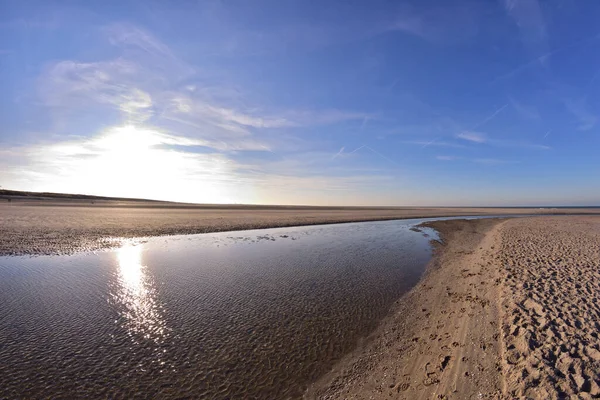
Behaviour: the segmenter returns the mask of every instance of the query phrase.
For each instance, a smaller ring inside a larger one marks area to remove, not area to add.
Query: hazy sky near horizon
[[[0,1],[0,186],[11,189],[135,197],[194,202],[341,205],[600,205],[600,13],[598,1],[531,0],[469,1],[336,1],[283,0],[229,1]]]

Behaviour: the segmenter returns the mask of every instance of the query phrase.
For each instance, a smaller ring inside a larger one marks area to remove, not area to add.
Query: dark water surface
[[[67,256],[0,257],[0,398],[172,398],[176,397],[207,398],[283,399],[300,397],[308,384],[322,374],[376,326],[391,304],[418,281],[430,256],[429,236],[409,228],[424,220],[402,220],[152,238],[140,243],[128,243],[116,250]]]

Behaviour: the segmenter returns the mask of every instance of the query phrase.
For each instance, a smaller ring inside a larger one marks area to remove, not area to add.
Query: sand
[[[445,245],[437,248],[437,254],[421,282],[393,306],[388,317],[368,340],[366,344],[347,357],[329,375],[324,377],[307,392],[306,398],[347,399],[427,399],[451,397],[463,399],[479,393],[485,398],[499,394],[501,390],[499,348],[499,271],[483,262],[497,246],[499,219],[469,221],[460,220],[431,223],[442,235]]]
[[[421,283],[393,306],[389,316],[363,344],[339,363],[334,369],[311,387],[304,398],[337,399],[460,399],[482,398],[505,399],[521,398],[544,399],[600,397],[600,304],[600,217],[535,217],[504,220],[449,221],[429,223],[442,234],[444,245],[438,245],[437,253]]]
[[[420,283],[392,306],[388,316],[373,333],[307,390],[306,399],[458,399],[481,398],[509,399],[516,398],[600,398],[600,216],[546,216],[500,219],[438,221],[427,224],[440,232],[443,242],[436,245],[435,256]],[[426,217],[431,216],[549,212],[549,210],[513,209],[345,208],[211,206],[173,206],[105,202],[101,204],[14,201],[0,206],[0,254],[55,254],[113,246],[111,238],[148,236],[357,221]],[[598,213],[598,210],[561,210],[556,212]]]
[[[503,270],[505,282],[502,294],[502,365],[505,378],[503,390],[508,397],[523,397],[544,399],[567,398],[600,398],[600,218],[571,217],[567,219],[556,218],[542,218],[527,224],[510,221],[505,224],[498,261]]]
[[[76,200],[39,199],[35,200],[12,198],[10,202],[5,198],[0,198],[0,255],[67,254],[84,250],[88,251],[111,247],[120,244],[113,238],[127,238],[226,231],[347,222],[447,216],[552,213],[600,213],[600,209],[541,209],[519,208],[433,208],[399,207],[392,208],[358,207],[308,207],[274,206],[212,205],[197,205],[144,201]]]

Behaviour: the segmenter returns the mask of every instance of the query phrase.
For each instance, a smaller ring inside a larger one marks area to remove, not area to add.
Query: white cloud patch
[[[487,138],[485,134],[477,132],[467,131],[465,131],[458,134],[457,138],[467,141],[475,143],[485,143],[487,142]]]
[[[172,107],[168,108],[168,112],[173,112],[177,114],[183,114],[190,118],[197,120],[209,121],[218,126],[230,126],[261,128],[278,128],[294,126],[295,123],[282,117],[254,115],[230,108],[212,104],[206,101],[195,99],[190,96],[183,96],[179,95],[171,100]]]

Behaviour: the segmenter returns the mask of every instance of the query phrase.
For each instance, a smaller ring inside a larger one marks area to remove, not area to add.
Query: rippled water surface
[[[175,397],[284,399],[300,397],[309,383],[329,369],[344,354],[353,348],[359,339],[370,332],[392,303],[418,281],[430,256],[429,236],[409,229],[422,220],[404,220],[248,231],[149,239],[140,243],[129,243],[117,250],[69,256],[0,257],[0,398],[171,398]]]

